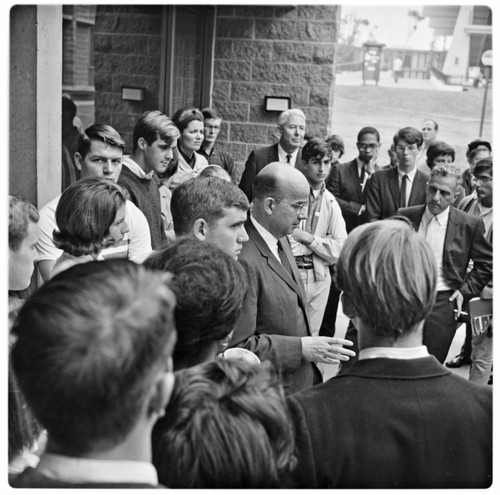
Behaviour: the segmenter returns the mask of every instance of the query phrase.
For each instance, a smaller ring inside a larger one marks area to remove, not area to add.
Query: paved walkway
[[[465,324],[462,324],[457,330],[446,360],[448,361],[459,353],[465,338]],[[348,323],[348,319],[342,311],[341,301],[339,303],[339,308],[336,323],[336,332],[335,337],[344,338]],[[338,365],[324,365],[326,376],[326,380],[336,375],[338,370]],[[457,369],[450,369],[455,373],[468,380],[469,370],[469,366],[464,366]]]
[[[366,81],[365,85],[379,86],[383,87],[396,88],[449,91],[454,92],[459,92],[463,91],[463,86],[446,85],[433,76],[429,79],[420,79],[400,78],[397,83],[394,80],[392,71],[381,71],[379,80],[377,85],[374,80]],[[363,86],[362,71],[353,71],[349,72],[336,72],[335,85],[354,86]]]

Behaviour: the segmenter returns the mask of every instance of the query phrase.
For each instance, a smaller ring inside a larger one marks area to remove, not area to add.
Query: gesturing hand
[[[330,337],[319,336],[317,337],[302,337],[302,355],[305,360],[318,363],[335,364],[341,361],[345,361],[349,360],[349,357],[355,356],[355,352],[351,350],[342,347],[343,345],[352,346],[353,342],[345,339]]]

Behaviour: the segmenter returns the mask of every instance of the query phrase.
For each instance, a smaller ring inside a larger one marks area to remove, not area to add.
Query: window
[[[178,108],[196,107],[200,108],[210,105],[210,95],[213,67],[213,54],[215,23],[215,8],[210,6],[200,6],[179,5],[164,7],[163,36],[164,66],[162,70],[160,97],[160,105],[166,114],[171,116]]]

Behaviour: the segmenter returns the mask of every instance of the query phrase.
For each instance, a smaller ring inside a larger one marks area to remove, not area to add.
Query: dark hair
[[[305,164],[312,158],[322,159],[326,156],[331,158],[332,154],[332,150],[328,143],[324,139],[315,137],[317,138],[311,138],[304,146],[302,150],[302,159]]]
[[[13,195],[9,195],[9,230],[8,235],[9,249],[14,252],[18,251],[22,243],[27,236],[29,223],[37,223],[39,220],[39,214],[37,209],[32,204],[17,196]]]
[[[485,158],[478,160],[474,166],[473,173],[473,175],[476,175],[485,171],[491,173],[489,174],[493,175],[493,160],[490,158]]]
[[[380,136],[379,132],[376,128],[367,126],[361,129],[358,133],[357,137],[357,141],[360,142],[361,138],[365,135],[368,134],[372,134],[376,136],[377,142],[380,142]]]
[[[420,148],[423,143],[423,135],[421,131],[413,127],[404,127],[395,134],[393,138],[393,142],[395,146],[397,145],[399,140],[402,140],[408,144],[416,144]]]
[[[165,416],[158,421],[153,430],[153,462],[158,472],[160,483],[173,488],[277,488],[288,475],[295,462],[293,433],[291,428],[283,389],[270,362],[266,361],[257,366],[240,361],[231,361],[219,358],[213,361],[178,372],[173,394]]]
[[[85,157],[91,148],[92,141],[100,141],[107,145],[107,146],[116,147],[124,151],[126,146],[125,142],[114,128],[106,124],[93,124],[82,133],[79,138],[77,152],[81,155],[82,161]]]
[[[178,338],[174,353],[174,369],[193,365],[202,362],[210,345],[227,337],[234,327],[240,315],[247,284],[246,274],[238,262],[215,245],[192,238],[184,237],[173,244],[151,254],[144,263],[149,268],[161,270],[171,273],[173,277],[169,284],[177,299],[175,318]]]
[[[171,119],[161,112],[157,110],[153,111],[147,111],[143,113],[135,125],[133,132],[133,151],[137,151],[138,142],[139,138],[143,138],[149,146],[158,139],[166,142],[168,146],[171,146],[175,140],[179,138],[179,131]]]
[[[451,156],[453,162],[455,159],[455,151],[453,147],[442,141],[437,141],[435,140],[430,143],[427,149],[426,155],[427,159],[427,164],[430,169],[434,168],[433,167],[433,162],[437,157],[442,156]]]
[[[192,108],[186,109],[180,108],[182,109],[177,110],[173,116],[172,119],[174,123],[177,127],[180,133],[182,134],[184,130],[188,127],[189,123],[196,120],[204,123],[204,117],[200,110],[196,108]]]
[[[204,119],[222,119],[221,115],[214,109],[209,107],[208,107],[201,110]]]
[[[250,209],[247,197],[236,185],[218,177],[196,177],[181,184],[172,191],[171,210],[175,234],[179,236],[188,234],[196,220],[202,218],[210,225],[225,215],[224,209],[234,207],[246,212]]]
[[[332,150],[340,152],[339,157],[342,157],[345,151],[345,148],[343,139],[338,135],[334,134],[327,137],[326,141]]]
[[[70,116],[74,118],[76,116],[77,110],[76,104],[74,102],[70,95],[66,93],[62,93],[62,112],[63,114],[67,114]]]
[[[107,450],[123,441],[136,424],[145,407],[144,403],[151,389],[155,374],[166,370],[175,340],[175,328],[173,317],[175,297],[165,283],[166,275],[127,260],[116,259],[75,265],[53,277],[34,293],[22,307],[12,330],[17,337],[11,352],[13,368],[22,391],[29,405],[52,439],[63,447],[67,455],[81,456],[86,453]]]
[[[62,194],[56,207],[55,218],[57,226],[53,233],[53,240],[56,247],[74,256],[80,256],[84,254],[96,254],[114,242],[108,231],[115,220],[117,212],[126,203],[126,197],[121,187],[112,181],[98,177],[90,177],[78,181],[68,187]]]

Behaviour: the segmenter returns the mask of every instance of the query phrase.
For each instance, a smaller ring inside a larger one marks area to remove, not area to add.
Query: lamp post
[[[485,66],[485,75],[486,81],[483,102],[480,125],[479,137],[482,137],[483,126],[487,99],[490,75],[490,67],[492,64],[493,56],[491,48],[490,50],[487,50],[482,54],[481,59],[482,64]]]

